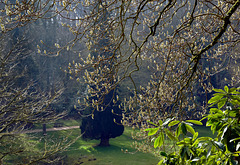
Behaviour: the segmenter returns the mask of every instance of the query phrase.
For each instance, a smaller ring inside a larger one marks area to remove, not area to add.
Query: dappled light
[[[221,163],[231,165],[240,164],[240,113],[239,109],[240,93],[240,55],[240,0],[95,0],[0,0],[0,7],[0,164],[72,164],[114,164],[118,165],[165,164],[217,164]]]

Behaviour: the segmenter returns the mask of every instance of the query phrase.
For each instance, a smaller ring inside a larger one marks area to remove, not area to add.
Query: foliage
[[[189,120],[181,121],[168,118],[164,122],[160,120],[158,125],[154,126],[156,127],[146,129],[145,131],[148,131],[148,136],[158,135],[154,142],[154,147],[160,147],[164,145],[165,137],[175,142],[176,146],[178,146],[176,151],[168,153],[164,151],[159,152],[160,155],[163,156],[163,160],[160,161],[159,164],[204,164],[230,164],[234,165],[240,161],[239,157],[240,151],[240,129],[239,125],[240,115],[239,111],[240,109],[240,93],[238,88],[229,88],[225,85],[224,90],[220,89],[214,89],[215,92],[212,97],[208,102],[210,106],[209,114],[205,115],[202,119],[207,119],[206,126],[210,127],[213,134],[217,131],[217,135],[214,139],[208,136],[204,137],[198,137],[198,133],[194,129],[193,124],[202,125],[201,121],[195,120]],[[175,129],[175,132],[171,131],[171,127]]]
[[[123,134],[124,128],[121,122],[122,116],[122,111],[119,107],[120,102],[117,93],[117,88],[106,92],[104,88],[105,84],[114,84],[114,83],[111,77],[114,73],[108,73],[107,76],[102,77],[101,82],[101,86],[92,82],[87,82],[87,89],[88,87],[87,95],[91,95],[87,100],[89,105],[88,108],[90,111],[91,116],[86,117],[88,118],[83,118],[81,127],[80,127],[83,134],[83,138],[97,139],[101,139],[100,146],[109,146],[109,139],[114,138]],[[106,9],[102,15],[97,18],[96,23],[101,25],[99,28],[94,30],[93,33],[101,33],[102,37],[95,41],[95,44],[89,46],[91,52],[88,56],[94,58],[105,57],[107,58],[112,56],[112,52],[109,46],[109,51],[102,50],[102,47],[108,46],[112,45],[110,40],[108,31],[105,31],[105,21],[109,19],[110,14]],[[101,68],[110,68],[115,67],[111,64],[113,59],[108,59],[110,60],[101,64]],[[100,92],[98,94],[94,94],[89,91],[91,89],[96,89]],[[94,69],[90,68],[85,70],[85,74],[88,78],[88,72],[90,72]],[[93,7],[92,11],[94,12],[95,10]]]
[[[90,97],[80,100],[78,104],[85,106],[96,107],[100,106],[102,98],[100,97],[105,95],[122,83],[127,79],[132,83],[130,94],[126,96],[120,95],[123,102],[121,107],[125,112],[123,119],[123,124],[129,126],[145,129],[151,125],[148,120],[157,125],[159,120],[164,120],[168,118],[176,117],[176,120],[185,120],[191,115],[199,119],[205,112],[205,108],[207,100],[213,88],[218,88],[228,84],[234,85],[238,83],[237,77],[240,67],[236,65],[239,58],[238,54],[239,44],[239,12],[240,0],[233,1],[217,0],[212,1],[204,0],[172,0],[146,1],[148,0],[132,1],[89,1],[85,0],[77,9],[70,5],[65,8],[63,12],[70,12],[75,10],[77,14],[80,13],[78,18],[79,23],[72,27],[69,23],[69,29],[77,38],[81,39],[84,37],[89,53],[87,57],[80,53],[79,62],[73,61],[69,66],[68,72],[79,82],[89,84],[87,91]],[[136,79],[133,74],[141,74],[144,69],[148,71],[149,77],[147,76],[141,79]],[[99,21],[99,19],[106,14],[106,10],[109,15],[108,18]],[[106,37],[109,41],[103,45],[100,41]],[[99,101],[92,100],[91,97],[99,97]],[[188,127],[188,124],[181,123],[182,128]],[[142,132],[142,138],[147,136]],[[81,15],[83,10],[84,8],[85,14]],[[70,15],[69,20],[74,20]]]
[[[93,97],[106,95],[126,79],[132,82],[131,97],[121,95],[124,102],[121,107],[125,110],[123,124],[144,129],[163,120],[174,117],[182,122],[178,122],[179,134],[183,135],[187,131],[193,132],[188,122],[183,122],[191,113],[198,117],[205,113],[199,106],[206,106],[203,100],[203,93],[208,99],[208,93],[212,92],[213,87],[221,86],[228,83],[233,86],[239,82],[239,72],[240,68],[237,64],[239,59],[238,53],[240,40],[239,29],[239,12],[240,0],[234,0],[134,0],[130,1],[102,0],[97,1],[83,0],[53,0],[41,1],[37,0],[31,1],[6,0],[0,2],[0,16],[1,36],[14,30],[44,19],[57,21],[72,33],[71,37],[64,42],[65,37],[59,37],[55,44],[42,43],[36,47],[39,54],[58,56],[70,51],[74,54],[79,54],[80,57],[69,64],[68,73],[82,83],[91,84],[86,90],[92,96],[79,99],[80,107],[90,106],[98,108],[101,102],[89,100]],[[140,69],[144,64],[151,74],[145,86],[139,79],[134,79],[134,73],[141,74]],[[89,50],[83,51],[78,49],[81,45],[78,41],[84,41]],[[110,41],[107,45],[99,43],[105,34]],[[102,22],[98,19],[105,15],[107,10],[109,17]],[[96,50],[91,50],[92,45],[99,45]],[[165,132],[165,124],[159,131]],[[53,46],[52,51],[46,50],[51,46]],[[137,80],[142,85],[138,87]],[[224,100],[218,104],[223,105]],[[110,56],[104,56],[105,52]],[[5,57],[0,59],[4,61]],[[160,137],[158,141],[162,142]]]
[[[80,127],[83,134],[82,138],[95,139],[101,139],[101,141],[99,145],[104,146],[108,146],[109,144],[109,140],[110,138],[114,138],[123,134],[124,128],[124,127],[121,123],[122,115],[122,111],[123,110],[119,109],[118,104],[114,103],[113,104],[113,99],[116,99],[116,96],[114,95],[114,91],[111,91],[108,95],[104,97],[104,101],[100,109],[103,109],[101,110],[93,110],[92,115],[82,119],[82,123],[81,127]]]
[[[32,136],[22,135],[21,132],[26,129],[30,129],[35,123],[41,124],[56,120],[63,117],[66,113],[62,110],[57,114],[54,107],[59,101],[59,97],[63,91],[62,87],[55,84],[48,88],[50,84],[45,85],[44,83],[45,77],[40,75],[43,73],[41,65],[45,62],[36,61],[34,49],[32,47],[36,40],[31,35],[34,28],[34,23],[28,26],[27,25],[29,22],[25,24],[19,20],[28,17],[25,15],[20,18],[21,13],[17,16],[19,19],[13,21],[17,21],[10,25],[5,18],[10,17],[17,13],[19,8],[15,5],[10,12],[8,7],[9,3],[13,3],[13,1],[0,2],[1,13],[0,20],[2,29],[0,35],[1,40],[0,45],[0,147],[0,164],[16,164],[33,164],[53,156],[58,152],[67,148],[68,144],[62,141],[51,143],[45,139],[45,145],[41,148],[37,148],[37,142],[32,142]],[[5,7],[8,12],[6,13],[1,9]],[[45,71],[46,79],[50,79]],[[16,2],[20,6],[21,2]],[[8,14],[11,13],[11,16],[4,14]],[[22,23],[15,24],[20,21]],[[26,27],[19,28],[24,25]],[[28,18],[32,20],[34,18]]]
[[[105,95],[127,79],[132,82],[131,95],[120,99],[125,101],[120,107],[126,111],[123,117],[123,124],[129,126],[145,129],[155,124],[164,123],[165,119],[174,118],[179,121],[177,135],[185,135],[186,132],[194,132],[191,126],[192,121],[184,122],[191,115],[199,119],[206,112],[204,108],[209,95],[214,87],[221,87],[228,83],[234,85],[238,83],[239,66],[236,66],[239,56],[237,56],[239,47],[239,12],[240,0],[233,1],[217,0],[212,1],[204,0],[169,0],[149,1],[145,0],[135,1],[86,1],[82,3],[78,9],[69,5],[65,8],[66,12],[75,10],[80,13],[84,7],[85,14],[77,18],[81,24],[77,24],[74,28],[69,27],[70,31],[78,38],[86,37],[86,45],[90,52],[92,46],[99,45],[94,53],[89,53],[87,57],[80,56],[80,62],[70,64],[68,72],[75,77],[79,81],[83,83],[89,84],[87,91],[91,97],[86,97],[83,101],[79,101],[80,105],[84,105],[92,107],[99,107],[99,101],[91,100],[93,96],[100,97]],[[141,79],[135,79],[134,74],[141,74],[141,69],[144,64],[151,74],[145,85]],[[170,137],[175,138],[163,128],[167,127],[164,125],[161,129],[152,131],[163,132],[156,139],[162,145],[163,134],[168,133]],[[107,35],[110,42],[103,46],[98,42]],[[99,18],[104,15],[106,11],[110,14],[109,18],[99,22]],[[156,142],[154,147],[158,146],[158,142]],[[143,132],[141,137],[146,137]],[[103,52],[111,56],[106,56]],[[139,82],[141,85],[137,86]]]
[[[3,40],[1,40],[0,55],[0,120],[0,164],[5,164],[14,160],[14,159],[18,160],[18,164],[32,164],[43,159],[45,159],[61,150],[56,145],[54,151],[54,144],[52,149],[43,148],[39,150],[36,147],[37,144],[31,142],[31,137],[20,134],[25,129],[29,129],[36,123],[44,123],[58,119],[64,116],[64,113],[60,113],[56,114],[52,108],[51,110],[51,106],[54,102],[56,103],[59,96],[62,92],[61,88],[50,92],[42,91],[40,87],[34,82],[34,78],[28,73],[30,72],[26,66],[26,64],[30,61],[32,67],[36,69],[32,59],[29,55],[30,51],[28,50],[29,38],[23,35],[14,36],[15,34],[10,33],[6,34],[2,34]],[[55,144],[62,144],[61,149],[65,149],[67,145],[62,145],[65,143],[58,142]]]

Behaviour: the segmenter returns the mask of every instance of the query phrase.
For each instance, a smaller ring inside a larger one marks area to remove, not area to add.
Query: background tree
[[[41,27],[40,19],[45,15],[47,20],[52,20],[46,14],[50,11],[51,7],[49,5],[50,2],[39,2],[0,1],[0,22],[1,26],[0,37],[1,37],[0,48],[0,120],[0,164],[8,164],[9,162],[21,164],[32,164],[46,160],[48,162],[52,162],[51,158],[58,159],[55,154],[67,148],[72,142],[67,141],[67,139],[60,140],[55,143],[48,143],[47,137],[43,140],[41,139],[45,146],[44,148],[37,148],[37,140],[35,145],[32,141],[32,135],[25,135],[21,133],[23,130],[28,128],[35,124],[53,122],[56,120],[65,116],[65,109],[58,112],[56,106],[60,100],[60,96],[63,91],[61,84],[59,85],[58,79],[59,74],[55,74],[60,68],[56,66],[53,68],[54,64],[52,62],[46,69],[43,61],[47,61],[47,59],[43,57],[37,58],[36,55],[37,48],[36,40],[40,40],[37,36],[43,31],[38,31],[36,27]],[[45,20],[41,20],[47,24]],[[48,68],[49,72],[45,72]]]
[[[78,27],[86,30],[85,34],[87,38],[87,44],[90,48],[97,39],[101,39],[103,33],[96,34],[94,30],[101,27],[104,23],[105,32],[109,33],[109,39],[112,45],[106,46],[112,49],[114,53],[109,57],[105,57],[93,60],[91,54],[83,63],[76,66],[77,72],[93,66],[97,70],[100,65],[110,60],[113,67],[108,69],[113,73],[112,79],[117,81],[113,84],[108,84],[107,88],[112,89],[124,79],[129,78],[135,86],[134,92],[136,93],[135,97],[132,101],[142,98],[149,101],[147,104],[143,103],[147,108],[151,103],[153,109],[158,109],[157,113],[164,114],[166,110],[172,111],[167,115],[183,115],[187,110],[196,109],[192,107],[197,105],[190,93],[194,95],[192,87],[200,85],[204,91],[211,91],[211,77],[216,74],[224,70],[229,68],[228,62],[232,64],[236,58],[232,56],[234,50],[231,46],[236,47],[238,43],[237,24],[238,20],[237,16],[239,4],[238,1],[234,2],[220,1],[194,1],[156,1],[126,2],[118,3],[114,1],[110,2],[102,1],[96,2],[82,3],[86,10],[87,18],[93,18],[86,24]],[[148,60],[153,63],[149,66],[153,73],[148,85],[138,88],[135,83],[133,75]],[[101,85],[101,78],[105,75],[92,72],[86,77],[86,81],[96,80],[95,83]],[[111,18],[102,22],[98,22],[99,15],[103,14],[106,9],[112,12]],[[142,111],[134,108],[133,112],[140,112]],[[205,24],[212,24],[207,29]],[[91,11],[87,7],[96,9]],[[82,16],[79,20],[85,20]],[[95,93],[100,92],[93,89]],[[182,19],[177,19],[180,15]],[[142,106],[142,110],[147,109]],[[83,35],[81,31],[79,34]],[[78,32],[74,32],[78,35]],[[183,106],[182,102],[185,102]]]
[[[25,46],[28,44],[27,38],[22,38],[23,36],[13,40],[13,44],[10,39],[4,40],[12,37],[11,32],[0,36],[4,38],[1,43],[0,81],[1,82],[0,89],[0,119],[1,117],[0,126],[0,141],[1,145],[0,154],[0,160],[4,165],[8,160],[15,159],[19,156],[24,159],[18,160],[18,163],[29,163],[34,162],[37,160],[41,160],[48,157],[59,150],[59,148],[51,151],[43,150],[34,155],[32,151],[30,153],[30,146],[32,146],[29,140],[30,137],[21,135],[22,131],[35,123],[42,123],[55,120],[62,117],[64,114],[56,114],[53,109],[49,108],[52,103],[57,100],[56,98],[61,94],[61,90],[58,90],[53,93],[43,92],[38,87],[27,73],[29,68],[22,67],[23,63],[22,60],[27,59],[31,59]],[[63,144],[62,149],[66,147]],[[44,156],[44,152],[49,154],[45,155]],[[8,46],[10,43],[11,47]]]
[[[90,105],[92,105],[92,102],[98,102],[98,104],[91,109],[90,112],[91,116],[82,119],[82,124],[80,128],[83,134],[83,138],[97,139],[101,140],[99,146],[109,146],[109,139],[122,135],[123,131],[124,131],[124,127],[121,123],[122,115],[122,111],[119,107],[119,102],[116,93],[117,88],[107,93],[104,90],[104,84],[113,84],[112,79],[110,78],[113,73],[109,73],[102,78],[102,86],[97,86],[93,83],[89,83],[87,87],[94,88],[101,88],[98,90],[103,90],[102,93],[104,94],[99,94],[92,96],[89,90],[87,95],[90,95],[90,98],[88,100]],[[95,29],[93,33],[101,35],[101,39],[99,38],[93,41],[95,44],[90,46],[90,53],[89,55],[97,59],[100,58],[104,58],[111,57],[112,51],[110,46],[109,48],[110,43],[109,36],[110,34],[105,30],[106,26],[105,21],[109,19],[110,14],[106,9],[98,18],[97,24],[100,24],[99,29]],[[101,68],[109,68],[113,67],[112,59],[108,59],[110,60],[101,64]],[[90,72],[94,69],[89,68],[86,73]]]
[[[115,91],[110,91],[109,94],[104,97],[104,100],[99,109],[92,112],[91,111],[92,115],[82,119],[82,123],[80,128],[83,135],[82,137],[86,139],[99,139],[101,140],[99,146],[109,146],[109,139],[112,138],[122,135],[123,131],[124,131],[124,127],[121,123],[122,115],[122,110],[118,107],[119,103],[118,105],[114,100],[116,100],[116,94],[113,98],[114,92]]]
[[[85,1],[82,4],[86,11],[86,15],[78,18],[82,22],[87,22],[76,27],[74,33],[78,37],[86,36],[87,46],[89,50],[96,40],[102,38],[102,33],[94,33],[96,29],[100,28],[104,23],[104,31],[109,34],[110,44],[105,48],[111,48],[112,55],[106,57],[96,58],[91,54],[81,62],[72,66],[71,73],[85,72],[85,76],[83,82],[95,84],[87,90],[93,95],[97,95],[104,92],[107,93],[113,89],[125,79],[129,79],[133,83],[131,90],[134,96],[129,98],[122,107],[125,109],[126,113],[123,123],[134,127],[140,124],[142,128],[152,127],[147,120],[157,124],[159,120],[174,117],[178,119],[185,119],[192,115],[196,118],[198,118],[207,111],[206,104],[213,87],[220,88],[229,83],[233,85],[237,85],[239,80],[235,80],[238,74],[239,67],[234,67],[238,60],[239,34],[239,0],[233,1],[217,0],[213,1],[201,0],[176,0],[148,1],[144,0],[138,1],[106,1],[102,0],[97,2]],[[141,73],[141,69],[145,66],[150,70],[151,76],[146,84],[142,84],[140,80],[134,78],[134,76]],[[97,22],[99,16],[103,14],[105,10],[111,11],[111,18],[102,22]],[[113,83],[108,83],[104,84],[103,77],[105,78],[108,74]],[[105,68],[101,66],[106,63],[111,63]],[[92,102],[92,106],[96,106],[98,102]],[[138,86],[138,81],[142,86]],[[90,103],[86,100],[86,105]],[[142,132],[143,136],[147,133]],[[96,10],[87,10],[92,8]]]
[[[7,1],[3,2],[1,22],[1,27],[2,31],[6,32],[17,26],[22,26],[35,20],[46,16],[45,12],[51,11],[53,15],[58,15],[62,18],[79,21],[74,24],[70,22],[65,25],[75,37],[65,45],[56,44],[55,56],[68,49],[73,49],[77,46],[78,41],[83,40],[90,52],[91,46],[103,37],[103,34],[108,33],[109,45],[104,46],[102,49],[111,51],[110,56],[98,56],[96,57],[92,54],[80,57],[79,62],[74,61],[70,66],[69,71],[73,76],[76,72],[78,80],[90,85],[87,92],[93,97],[102,96],[106,95],[126,79],[132,81],[132,86],[131,90],[133,95],[127,99],[123,106],[127,113],[125,116],[123,123],[133,126],[140,122],[141,127],[146,128],[151,126],[148,121],[157,124],[159,120],[174,117],[178,119],[183,119],[194,113],[195,117],[199,117],[206,112],[206,103],[208,99],[208,93],[211,93],[213,87],[229,83],[233,86],[239,83],[238,76],[239,70],[239,66],[236,65],[238,60],[239,34],[239,0],[216,0],[212,1],[204,0],[170,0],[150,1],[146,0],[134,1],[104,1],[106,0],[92,1],[87,0],[81,1],[62,1],[49,1],[43,2],[43,5],[39,5],[40,1],[35,1],[27,3],[23,2],[14,2],[14,5]],[[135,82],[143,83],[134,78],[145,65],[151,75],[146,84],[140,86]],[[99,18],[107,11],[111,13],[109,18],[99,23]],[[93,107],[99,106],[99,102],[91,102],[86,98],[84,104]],[[220,84],[215,84],[217,79],[222,78],[224,72],[229,73]],[[196,93],[200,91],[206,94],[206,99],[205,103],[199,98],[203,96]],[[95,33],[96,29],[100,29],[104,27],[100,33]],[[80,72],[84,72],[84,76]]]

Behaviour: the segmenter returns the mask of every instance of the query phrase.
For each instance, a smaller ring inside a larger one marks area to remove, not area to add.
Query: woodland
[[[240,0],[0,0],[0,142],[0,164],[57,164],[64,163],[64,158],[61,154],[73,147],[81,139],[88,141],[94,139],[99,141],[98,147],[111,147],[111,140],[123,136],[131,130],[131,140],[134,139],[133,145],[136,152],[152,153],[158,160],[158,164],[175,165],[229,164],[233,165],[240,164],[240,61]],[[53,123],[53,127],[64,127],[63,122],[77,119],[80,133],[66,134],[54,140],[47,136],[47,127]],[[25,131],[42,128],[41,135],[30,134]],[[209,134],[200,135],[199,127],[204,128],[209,127]]]

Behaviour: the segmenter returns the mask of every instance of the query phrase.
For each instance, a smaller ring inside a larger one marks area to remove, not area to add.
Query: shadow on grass
[[[98,146],[100,140],[91,140],[85,141],[80,138],[72,145],[68,149],[68,150],[61,153],[65,158],[66,164],[75,165],[81,164],[86,165],[84,164],[91,165],[147,165],[153,165],[157,164],[159,160],[151,154],[149,153],[136,152],[136,150],[130,146],[134,141],[128,133],[127,130],[123,135],[116,138],[110,139],[110,146],[104,147]],[[49,132],[48,135],[53,138],[57,138],[61,136],[69,135],[71,131],[70,139],[72,139],[78,135],[80,135],[80,129],[76,129],[74,130],[69,130],[54,132]],[[128,150],[127,153],[122,151]]]

